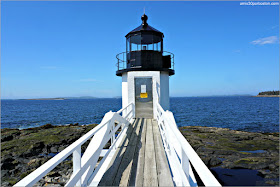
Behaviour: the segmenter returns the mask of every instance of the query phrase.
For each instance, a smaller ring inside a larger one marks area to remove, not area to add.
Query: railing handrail
[[[221,186],[221,185],[207,167],[188,142],[181,133],[178,128],[173,128],[177,126],[175,122],[173,114],[169,111],[164,111],[160,104],[158,103],[157,102],[157,107],[164,117],[170,119],[165,124],[169,125],[169,131],[171,128],[171,131],[176,139],[176,143],[179,144],[182,150],[187,156],[189,160],[192,164],[205,186]],[[173,115],[167,115],[167,112],[171,114]],[[171,123],[175,123],[171,126],[170,122]],[[172,117],[171,119],[169,118]]]
[[[132,102],[127,105],[127,106],[123,108],[116,112],[119,114],[125,110],[131,105],[134,104]]]
[[[44,176],[59,164],[64,160],[71,154],[73,153],[75,149],[83,144],[98,132],[101,128],[105,126],[109,121],[107,121],[107,122],[103,124],[99,124],[99,125],[95,127],[79,139],[77,140],[58,154],[52,158],[44,164],[28,175],[16,184],[14,185],[17,186],[31,186],[33,185],[41,179],[37,179],[39,180],[33,182],[33,178],[37,178],[41,176],[43,177]]]
[[[133,108],[132,103],[128,104],[128,105],[117,112],[110,112],[106,113],[103,119],[100,124],[95,127],[87,133],[70,145],[62,151],[42,165],[17,183],[13,186],[32,186],[37,182],[49,172],[66,159],[70,154],[74,154],[75,151],[81,148],[82,145],[102,129],[109,123],[115,115],[113,114],[116,114],[121,118],[124,120],[129,121],[133,116],[134,109]],[[132,106],[130,111],[128,112],[127,113],[125,117],[121,117],[119,114],[124,110],[128,109],[129,106]],[[110,134],[115,133],[117,129],[113,129]],[[117,126],[113,128],[115,128],[120,127],[120,125]],[[115,136],[112,136],[114,140],[115,140]],[[117,120],[121,122],[121,119]],[[74,163],[74,158],[73,160],[73,165]],[[74,175],[76,174],[73,171]]]
[[[93,154],[86,158],[81,158],[85,160],[80,169],[75,173],[73,173],[71,177],[65,186],[70,187],[75,186],[79,179],[80,178],[86,174],[89,177],[84,177],[83,181],[82,182],[83,185],[81,186],[88,186],[88,180],[86,179],[90,178],[91,174],[91,173],[86,173],[88,168],[91,164],[93,164],[92,171],[93,172],[95,166],[97,162],[97,158],[100,156],[94,153],[96,153],[95,151]],[[112,130],[110,130],[111,126],[115,125],[113,124],[116,118],[120,117],[119,120],[121,117],[118,113],[114,112],[112,115],[110,120],[112,124],[108,127],[107,132],[108,132],[108,136],[102,136],[103,140],[100,140],[103,144],[98,148],[100,153],[103,146],[110,140],[112,134],[113,135],[115,133],[120,126],[120,124]],[[92,158],[96,158],[95,161],[93,161],[94,159]],[[109,134],[109,130],[111,131]],[[115,140],[114,143],[116,142]],[[105,132],[104,134],[106,134]],[[96,143],[95,141],[94,143]]]

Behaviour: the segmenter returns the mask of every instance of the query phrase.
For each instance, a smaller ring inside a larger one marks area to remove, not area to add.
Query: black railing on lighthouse
[[[117,69],[117,74],[120,73],[128,71],[132,71],[135,70],[135,71],[147,69],[145,70],[162,70],[164,71],[169,70],[170,74],[174,75],[174,54],[170,52],[164,51],[163,50],[162,55],[153,55],[152,53],[150,59],[152,63],[152,61],[156,61],[163,62],[157,65],[153,65],[153,63],[147,64],[145,65],[142,63],[139,64],[135,58],[133,58],[130,56],[131,54],[127,52],[123,52],[116,55],[117,61],[117,65],[116,63]],[[148,56],[143,57],[146,59],[147,57]],[[149,52],[148,49],[147,52]],[[154,53],[154,52],[155,51],[151,52]]]

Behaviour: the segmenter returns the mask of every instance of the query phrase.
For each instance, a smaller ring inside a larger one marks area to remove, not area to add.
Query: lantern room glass
[[[140,51],[144,50],[157,51],[162,52],[163,47],[162,42],[162,37],[160,36],[147,33],[141,33],[137,34],[127,37],[127,43],[126,50],[127,48],[127,53],[129,53],[132,51]]]

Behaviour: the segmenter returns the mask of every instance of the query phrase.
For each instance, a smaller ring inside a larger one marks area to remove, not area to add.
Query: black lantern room
[[[148,17],[144,14],[141,18],[142,24],[138,27],[133,30],[126,35],[126,52],[121,53],[117,55],[118,63],[117,62],[118,69],[116,73],[117,76],[121,76],[123,72],[134,71],[165,71],[169,72],[169,75],[174,75],[174,55],[169,52],[163,51],[163,37],[164,37],[163,33],[157,30],[152,27],[147,23]]]

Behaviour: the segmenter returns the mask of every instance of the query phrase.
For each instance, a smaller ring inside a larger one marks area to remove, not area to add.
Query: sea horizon
[[[237,130],[253,132],[279,132],[279,98],[243,96],[207,96],[203,97],[170,97],[170,111],[172,111],[178,126],[198,126],[213,127],[228,128],[233,130]],[[81,125],[95,124],[99,124],[106,112],[113,111],[118,111],[121,107],[121,98],[96,98],[94,99],[77,99],[55,100],[36,100],[14,99],[1,99],[1,129],[6,128],[14,128],[23,129],[42,126],[46,124],[59,125],[65,125],[77,123]]]

